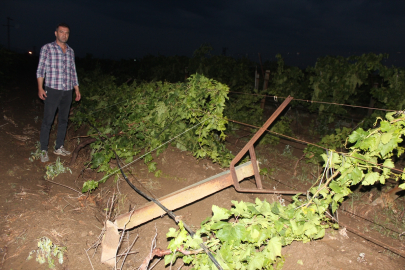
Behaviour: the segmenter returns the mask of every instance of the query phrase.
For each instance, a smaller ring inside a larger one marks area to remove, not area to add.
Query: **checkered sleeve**
[[[40,53],[40,57],[36,74],[37,78],[45,78],[46,68],[46,62],[48,58],[49,49],[48,46],[45,45],[41,48]]]
[[[73,51],[72,53],[72,73],[73,87],[79,85],[78,80],[77,72],[76,70],[75,59],[75,55]]]

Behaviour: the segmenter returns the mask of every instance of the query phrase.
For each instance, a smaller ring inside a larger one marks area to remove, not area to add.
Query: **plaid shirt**
[[[55,40],[54,42],[44,45],[41,49],[40,54],[40,58],[37,70],[37,78],[41,77],[45,79],[45,85],[48,87],[59,90],[71,90],[78,85],[78,81],[76,69],[73,49],[66,44],[67,48],[65,54]]]

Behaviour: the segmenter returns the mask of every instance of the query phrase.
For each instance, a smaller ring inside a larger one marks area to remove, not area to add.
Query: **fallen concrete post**
[[[174,210],[196,201],[228,187],[233,185],[233,181],[229,170],[224,172],[203,180],[192,185],[179,190],[158,199],[164,206],[170,210]],[[118,229],[129,229],[149,221],[157,217],[164,215],[165,213],[159,206],[152,202],[149,202],[135,211],[124,214],[117,217],[114,223]],[[248,162],[236,167],[236,174],[239,182],[248,177],[254,175],[253,167],[250,161]]]
[[[110,266],[115,266],[115,258],[118,247],[119,239],[119,234],[118,229],[127,230],[156,218],[165,214],[165,213],[159,206],[152,202],[149,202],[140,208],[125,214],[118,216],[113,224],[108,220],[106,224],[106,231],[103,237],[101,245],[102,247],[101,262]],[[170,210],[174,210],[203,198],[223,189],[233,185],[233,181],[229,169],[228,171],[215,175],[158,199],[164,206]],[[254,175],[254,170],[250,161],[235,168],[237,177],[239,182],[248,177]]]

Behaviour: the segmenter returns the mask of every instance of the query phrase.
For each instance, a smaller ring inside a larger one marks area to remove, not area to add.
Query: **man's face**
[[[55,35],[57,40],[62,43],[66,43],[69,37],[69,32],[70,34],[69,28],[61,26],[59,26],[57,30],[56,32],[55,30]]]

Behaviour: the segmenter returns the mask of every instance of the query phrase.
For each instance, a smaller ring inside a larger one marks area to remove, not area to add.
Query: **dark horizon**
[[[236,57],[246,57],[258,63],[258,52],[264,60],[276,61],[275,54],[281,54],[287,64],[303,67],[314,64],[319,57],[330,55],[348,56],[369,53],[387,53],[391,56],[385,65],[405,66],[405,51],[401,51],[405,41],[405,36],[400,34],[405,25],[405,2],[395,1],[362,0],[352,1],[322,1],[318,0],[298,1],[209,1],[192,3],[184,1],[169,2],[160,0],[143,1],[69,0],[64,2],[16,0],[5,1],[0,4],[2,26],[0,32],[0,44],[7,49],[7,17],[12,18],[10,31],[11,49],[18,52],[25,52],[35,49],[37,54],[43,45],[55,40],[54,34],[55,26],[62,21],[70,25],[71,31],[68,43],[75,51],[77,57],[84,57],[88,52],[97,58],[118,59],[140,58],[148,54],[169,56],[178,55],[192,56],[193,52],[203,44],[211,44],[214,56],[222,54],[223,48],[227,48],[226,55]]]

